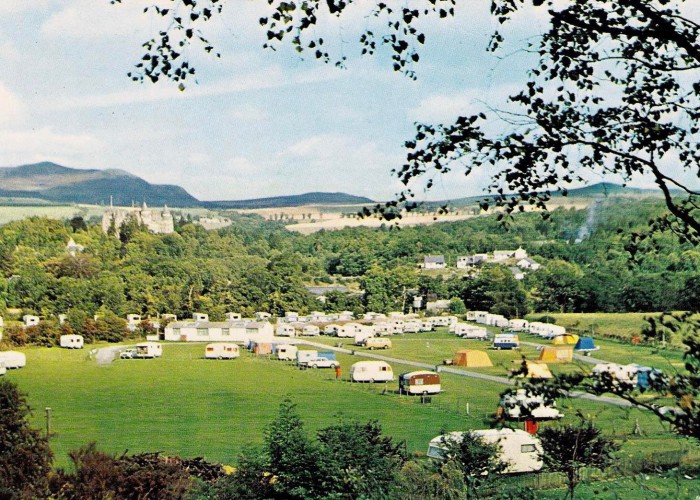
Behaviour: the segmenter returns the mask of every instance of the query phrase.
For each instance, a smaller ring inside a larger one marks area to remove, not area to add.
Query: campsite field
[[[310,432],[331,424],[341,418],[380,420],[386,433],[399,440],[405,440],[408,452],[421,455],[431,438],[446,430],[474,429],[489,427],[504,385],[442,373],[443,393],[432,398],[431,404],[422,404],[419,397],[398,396],[396,382],[385,384],[357,384],[346,381],[350,365],[360,357],[342,354],[338,358],[343,368],[343,380],[336,380],[333,370],[300,370],[292,364],[244,352],[237,360],[205,360],[203,344],[165,344],[163,358],[152,360],[116,360],[109,366],[99,366],[89,358],[87,351],[70,351],[53,348],[27,348],[27,367],[8,374],[29,396],[35,426],[45,428],[44,408],[51,407],[51,442],[58,466],[68,466],[67,452],[95,440],[101,449],[114,453],[154,451],[191,457],[198,456],[224,463],[235,463],[238,453],[246,447],[263,443],[265,426],[275,417],[280,401],[289,396],[295,403]],[[559,402],[566,421],[575,422],[577,412],[592,416],[605,431],[624,441],[624,454],[635,457],[679,449],[679,442],[649,413],[581,400],[568,400]],[[418,340],[401,348],[397,338],[397,349],[386,351],[388,355],[419,361],[424,349],[418,348]],[[439,332],[419,340],[423,347],[448,341],[447,335]],[[394,374],[415,369],[393,363]],[[631,433],[638,421],[644,433],[641,437]]]

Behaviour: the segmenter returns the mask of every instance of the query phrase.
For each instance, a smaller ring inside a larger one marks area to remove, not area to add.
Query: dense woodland
[[[303,236],[286,230],[280,222],[265,221],[255,216],[233,215],[234,225],[213,232],[181,219],[173,235],[155,235],[133,223],[121,228],[121,238],[103,234],[100,227],[77,218],[67,222],[35,217],[0,226],[0,311],[6,319],[8,307],[49,320],[66,313],[72,328],[93,337],[118,340],[124,327],[116,319],[131,313],[153,317],[166,312],[189,318],[194,311],[207,311],[213,319],[222,319],[226,311],[239,311],[248,316],[260,310],[279,315],[290,309],[303,313],[315,310],[387,311],[410,307],[412,294],[441,299],[461,298],[468,309],[485,310],[514,317],[533,312],[601,312],[697,310],[700,300],[700,251],[666,233],[632,244],[633,235],[644,233],[649,220],[664,212],[661,200],[618,198],[596,202],[587,210],[557,209],[544,219],[540,213],[519,213],[506,228],[493,214],[466,221],[400,229],[389,225],[380,229],[354,228]],[[457,256],[514,248],[521,246],[544,267],[517,282],[506,265],[486,264],[470,275],[454,268]],[[308,292],[304,285],[345,284],[350,293],[332,292],[324,305]],[[450,267],[444,271],[425,271],[417,268],[425,254],[444,254]],[[113,323],[113,332],[96,332],[90,318],[97,314]],[[65,245],[71,237],[85,249],[70,256]]]

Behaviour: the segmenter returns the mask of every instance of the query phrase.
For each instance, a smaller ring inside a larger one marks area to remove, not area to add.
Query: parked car
[[[334,368],[341,365],[340,363],[334,360],[322,357],[310,358],[306,363],[307,366],[313,368]]]
[[[136,359],[137,357],[137,350],[133,348],[130,348],[125,350],[120,353],[120,358],[123,359]]]

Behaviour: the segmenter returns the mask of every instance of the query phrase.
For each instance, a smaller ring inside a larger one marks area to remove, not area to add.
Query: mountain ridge
[[[137,176],[121,169],[78,169],[67,167],[48,161],[10,167],[0,167],[0,197],[21,199],[28,198],[43,200],[54,203],[81,203],[95,205],[106,205],[110,203],[120,206],[128,206],[145,201],[151,206],[166,205],[185,208],[198,207],[217,209],[244,209],[288,207],[317,204],[363,204],[376,203],[371,199],[338,192],[313,192],[295,195],[238,200],[204,201],[197,199],[180,186],[169,184],[152,184]]]

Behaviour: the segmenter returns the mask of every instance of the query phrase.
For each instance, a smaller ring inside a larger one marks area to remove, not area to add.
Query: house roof
[[[432,255],[428,255],[424,257],[424,262],[427,263],[443,263],[446,261],[445,260],[444,256],[440,255],[430,256]]]

